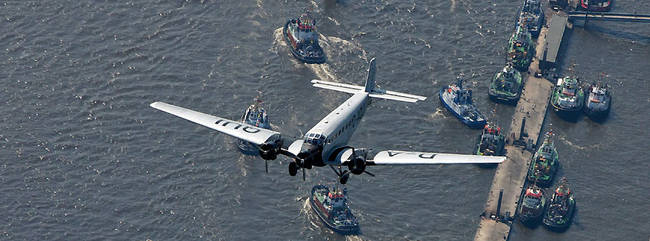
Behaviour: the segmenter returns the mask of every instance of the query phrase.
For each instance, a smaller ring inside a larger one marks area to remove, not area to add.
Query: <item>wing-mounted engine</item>
[[[348,159],[347,165],[350,172],[356,175],[359,175],[364,173],[366,168],[367,158],[367,151],[364,149],[352,149],[352,154]]]
[[[374,176],[371,172],[366,171],[366,167],[368,164],[367,157],[368,153],[366,149],[356,149],[352,147],[346,146],[334,151],[330,158],[330,162],[340,163],[338,170],[334,169],[334,170],[339,177],[341,184],[345,184],[349,178],[350,173],[357,175],[360,175],[364,173]],[[347,166],[349,170],[341,170],[340,166]]]
[[[283,142],[282,138],[276,137],[278,138],[271,138],[264,143],[260,145],[259,146],[259,153],[261,157],[265,160],[274,160],[277,158],[278,154],[280,154],[283,146]]]

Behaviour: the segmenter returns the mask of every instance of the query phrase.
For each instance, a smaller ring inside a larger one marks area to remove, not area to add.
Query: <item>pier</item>
[[[591,21],[608,21],[631,22],[650,22],[650,15],[640,14],[618,13],[589,12],[577,11],[567,12],[569,21],[582,20],[586,22]]]
[[[479,225],[474,237],[474,241],[487,241],[508,240],[512,225],[517,216],[517,211],[526,186],[527,173],[531,163],[531,158],[536,149],[547,111],[554,81],[547,80],[542,76],[549,76],[547,70],[557,67],[557,63],[560,58],[560,48],[566,37],[565,32],[573,26],[583,26],[590,21],[650,22],[650,15],[618,13],[601,13],[577,11],[561,12],[556,12],[550,9],[544,9],[547,14],[546,23],[542,28],[536,43],[536,55],[528,70],[524,87],[521,97],[517,104],[511,122],[510,131],[507,137],[506,155],[507,159],[497,167]],[[577,21],[583,21],[583,25],[572,25]],[[570,3],[574,4],[578,1],[566,1]]]
[[[536,49],[536,56],[530,66],[523,92],[517,104],[508,135],[507,160],[498,165],[491,186],[485,208],[480,221],[479,226],[474,238],[475,241],[499,240],[508,240],[510,231],[520,199],[525,187],[526,177],[532,154],[538,141],[545,117],[553,85],[550,81],[540,77],[536,77],[536,73],[541,73],[540,66],[540,61],[544,56],[549,32],[549,28],[543,27],[537,40]]]

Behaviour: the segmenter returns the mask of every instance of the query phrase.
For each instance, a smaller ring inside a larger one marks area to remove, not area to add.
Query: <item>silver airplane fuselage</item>
[[[361,91],[351,97],[331,112],[304,135],[304,139],[301,141],[299,157],[310,159],[312,165],[318,166],[331,165],[340,165],[340,160],[333,154],[346,146],[352,135],[358,126],[370,102],[369,93]],[[297,143],[295,143],[288,149],[298,148]]]

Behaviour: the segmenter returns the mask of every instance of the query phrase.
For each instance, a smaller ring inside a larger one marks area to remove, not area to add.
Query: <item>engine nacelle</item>
[[[280,150],[282,146],[282,142],[281,138],[276,140],[271,140],[259,146],[259,153],[261,157],[265,160],[275,160],[280,152]]]
[[[353,154],[349,157],[348,167],[351,173],[356,174],[354,175],[359,175],[364,173],[366,166],[366,152],[363,150],[354,150]]]

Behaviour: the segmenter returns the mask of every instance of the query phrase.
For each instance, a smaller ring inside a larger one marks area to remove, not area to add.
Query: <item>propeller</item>
[[[267,174],[269,173],[268,170],[268,160],[265,160],[265,170]]]
[[[375,177],[375,174],[371,173],[367,171],[365,171],[363,172],[373,177]]]

